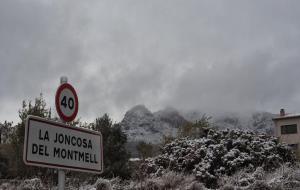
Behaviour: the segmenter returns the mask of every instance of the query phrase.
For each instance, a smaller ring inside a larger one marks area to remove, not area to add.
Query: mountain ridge
[[[123,131],[127,136],[129,142],[138,142],[143,141],[148,143],[157,144],[161,143],[164,136],[171,136],[175,137],[177,134],[178,128],[190,122],[194,122],[196,120],[201,118],[204,114],[198,111],[181,112],[176,109],[172,107],[168,107],[164,109],[155,112],[151,112],[145,105],[140,104],[133,107],[126,112],[120,124]],[[214,117],[211,119],[211,123],[214,128],[221,129],[238,129],[247,130],[259,133],[265,133],[272,136],[274,125],[272,119],[275,115],[268,112],[254,112],[251,114],[246,116],[242,116],[238,114],[229,113]]]

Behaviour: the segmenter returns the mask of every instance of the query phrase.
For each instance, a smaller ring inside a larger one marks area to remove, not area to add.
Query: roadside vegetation
[[[216,189],[244,189],[248,190],[261,189],[295,189],[300,188],[300,167],[293,151],[287,146],[281,143],[274,137],[263,134],[259,134],[248,131],[226,129],[222,130],[213,127],[210,121],[211,117],[204,115],[196,121],[187,123],[180,127],[176,137],[164,136],[163,141],[159,144],[146,143],[142,141],[138,143],[137,148],[140,159],[130,161],[130,155],[125,147],[127,139],[118,123],[114,123],[107,113],[97,118],[91,123],[84,122],[79,119],[69,124],[75,127],[81,127],[102,132],[103,137],[104,171],[101,175],[97,175],[75,172],[66,172],[67,178],[66,186],[70,189],[101,189],[148,190],[183,189],[187,190]],[[59,120],[53,116],[51,108],[47,106],[42,94],[33,101],[23,101],[19,112],[19,120],[17,124],[7,121],[0,123],[0,189],[51,189],[56,187],[57,171],[53,169],[25,166],[22,159],[25,121],[28,115],[33,115],[53,120]]]
[[[42,95],[42,94],[33,101],[23,101],[20,109],[18,112],[19,118],[19,122],[16,124],[6,121],[0,124],[0,178],[10,178],[8,179],[17,178],[27,178],[38,177],[46,181],[56,181],[57,174],[55,170],[46,168],[26,166],[23,162],[23,148],[25,128],[25,122],[28,115],[33,115],[52,120],[57,121],[58,117],[53,117],[52,110],[47,105]],[[114,124],[108,114],[105,114],[101,117],[96,118],[94,122],[90,123],[83,122],[79,119],[67,124],[76,127],[82,127],[102,132],[103,137],[104,155],[104,171],[101,177],[119,177],[122,179],[129,179],[131,172],[129,166],[129,160],[130,156],[125,148],[125,144],[127,141],[126,135],[121,130],[118,124]],[[94,176],[90,174],[84,174],[76,172],[68,172],[67,176],[81,177],[84,179]]]

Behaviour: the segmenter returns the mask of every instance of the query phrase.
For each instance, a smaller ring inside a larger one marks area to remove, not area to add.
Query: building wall
[[[296,144],[300,144],[300,117],[298,118],[290,118],[275,120],[275,136],[278,137],[279,137],[280,141],[289,144]],[[289,125],[292,124],[297,124],[297,134],[281,134],[281,126],[284,125]],[[300,148],[300,146],[298,145],[298,148]]]

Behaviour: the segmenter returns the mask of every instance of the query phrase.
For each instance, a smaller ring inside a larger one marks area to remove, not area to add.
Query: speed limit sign
[[[75,89],[68,83],[62,83],[64,84],[60,85],[56,92],[55,101],[57,111],[61,119],[66,122],[69,122],[74,120],[77,114],[78,110],[78,98]]]

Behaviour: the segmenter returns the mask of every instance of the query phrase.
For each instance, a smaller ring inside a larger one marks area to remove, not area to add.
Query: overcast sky
[[[54,98],[60,76],[65,75],[78,92],[80,106],[78,116],[84,121],[91,121],[96,117],[108,113],[118,122],[129,108],[137,104],[145,104],[152,112],[169,106],[185,110],[198,110],[209,113],[222,112],[233,112],[266,111],[277,113],[282,106],[289,112],[300,112],[300,1],[296,0],[251,0],[247,1],[233,0],[224,1],[178,0],[129,0],[111,1],[87,0],[0,0],[0,122],[7,120],[18,121],[18,111],[21,107],[22,100],[32,100],[42,92],[49,106],[54,109]]]

